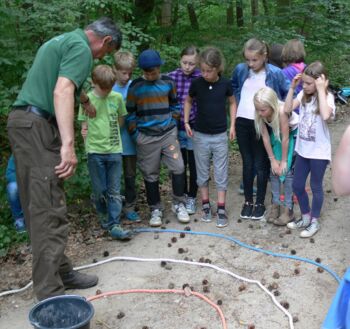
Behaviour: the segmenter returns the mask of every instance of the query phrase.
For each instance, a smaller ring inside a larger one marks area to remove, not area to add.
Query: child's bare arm
[[[300,103],[297,98],[293,99],[294,93],[295,90],[299,83],[301,79],[302,74],[297,74],[293,79],[290,86],[288,93],[285,100],[284,107],[284,112],[289,113],[290,113],[296,108],[300,105]]]
[[[332,167],[332,183],[334,191],[338,195],[350,195],[350,126],[348,126],[343,136],[342,137],[335,155]]]
[[[332,108],[328,105],[327,100],[327,93],[328,81],[323,74],[320,77],[315,80],[315,82],[318,94],[318,100],[319,104],[320,114],[323,120],[326,121],[330,119],[332,115]]]
[[[88,131],[88,123],[85,121],[82,122],[81,130],[81,134],[85,143],[86,139]]]
[[[189,123],[189,117],[193,99],[188,95],[185,100],[184,103],[184,120],[186,132],[189,137],[192,137],[193,134]]]
[[[234,140],[236,136],[235,128],[235,124],[237,109],[237,105],[236,100],[234,96],[232,96],[228,98],[229,102],[230,116],[230,130],[229,134],[230,140]]]
[[[274,156],[270,140],[269,132],[268,131],[265,124],[264,124],[261,131],[263,143],[269,159],[271,163],[271,169],[273,174],[278,174],[279,165],[279,161],[276,160]]]
[[[80,95],[80,102],[84,111],[85,115],[86,115],[91,118],[97,117],[96,116],[96,110],[95,106],[91,103],[89,98],[83,89]]]
[[[280,126],[282,138],[281,145],[282,143],[282,156],[281,160],[279,173],[280,175],[284,174],[287,168],[287,158],[288,154],[289,138],[289,129],[288,116],[283,110],[281,111],[280,112]]]
[[[125,124],[125,116],[118,116],[118,119],[119,127],[123,127]]]

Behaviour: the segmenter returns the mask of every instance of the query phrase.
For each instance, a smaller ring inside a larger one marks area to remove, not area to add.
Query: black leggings
[[[245,201],[253,204],[253,193],[254,171],[255,168],[257,179],[257,191],[256,204],[264,204],[269,173],[270,165],[268,157],[261,137],[258,141],[256,134],[254,123],[254,120],[251,120],[243,118],[236,118],[236,132],[237,140],[243,163],[243,178]]]

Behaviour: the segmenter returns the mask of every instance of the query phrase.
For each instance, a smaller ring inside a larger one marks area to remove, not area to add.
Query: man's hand
[[[95,118],[96,116],[96,109],[94,105],[89,101],[89,102],[85,103],[87,104],[82,104],[83,109],[85,114],[86,115],[90,118]]]
[[[73,175],[75,172],[76,167],[78,163],[74,148],[73,146],[68,146],[66,147],[62,145],[60,153],[61,153],[61,163],[57,166],[55,168],[55,172],[58,176],[58,177],[62,179],[66,179]]]

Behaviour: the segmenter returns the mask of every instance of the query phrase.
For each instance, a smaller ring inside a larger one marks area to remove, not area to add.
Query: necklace
[[[210,83],[208,88],[210,89],[208,90],[211,90],[213,89],[213,85],[212,84],[216,83],[219,79],[219,75],[216,80],[212,82],[211,81],[211,85]]]

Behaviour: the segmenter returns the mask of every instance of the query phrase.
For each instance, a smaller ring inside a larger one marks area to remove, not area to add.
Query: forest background
[[[9,110],[18,93],[35,56],[37,49],[47,40],[56,35],[84,26],[102,16],[108,16],[117,21],[123,32],[123,49],[133,52],[136,57],[143,50],[149,48],[157,49],[165,61],[162,71],[167,72],[178,67],[180,52],[185,46],[193,44],[199,47],[211,45],[221,48],[226,60],[225,76],[229,77],[235,65],[242,61],[242,50],[244,42],[252,37],[260,38],[269,44],[284,43],[291,38],[298,38],[304,42],[307,54],[306,63],[319,59],[326,64],[332,86],[350,86],[350,2],[346,0],[184,0],[59,0],[1,0],[0,13],[0,188],[0,256],[4,256],[10,247],[27,239],[26,235],[18,235],[13,228],[10,210],[6,197],[5,172],[8,158],[11,152],[7,138],[6,123]],[[66,181],[67,203],[78,205],[90,197],[90,188],[83,145],[78,124],[76,124],[76,148],[79,164],[75,176]],[[112,57],[103,59],[106,63],[112,64]],[[133,77],[137,77],[140,72],[136,70]]]

